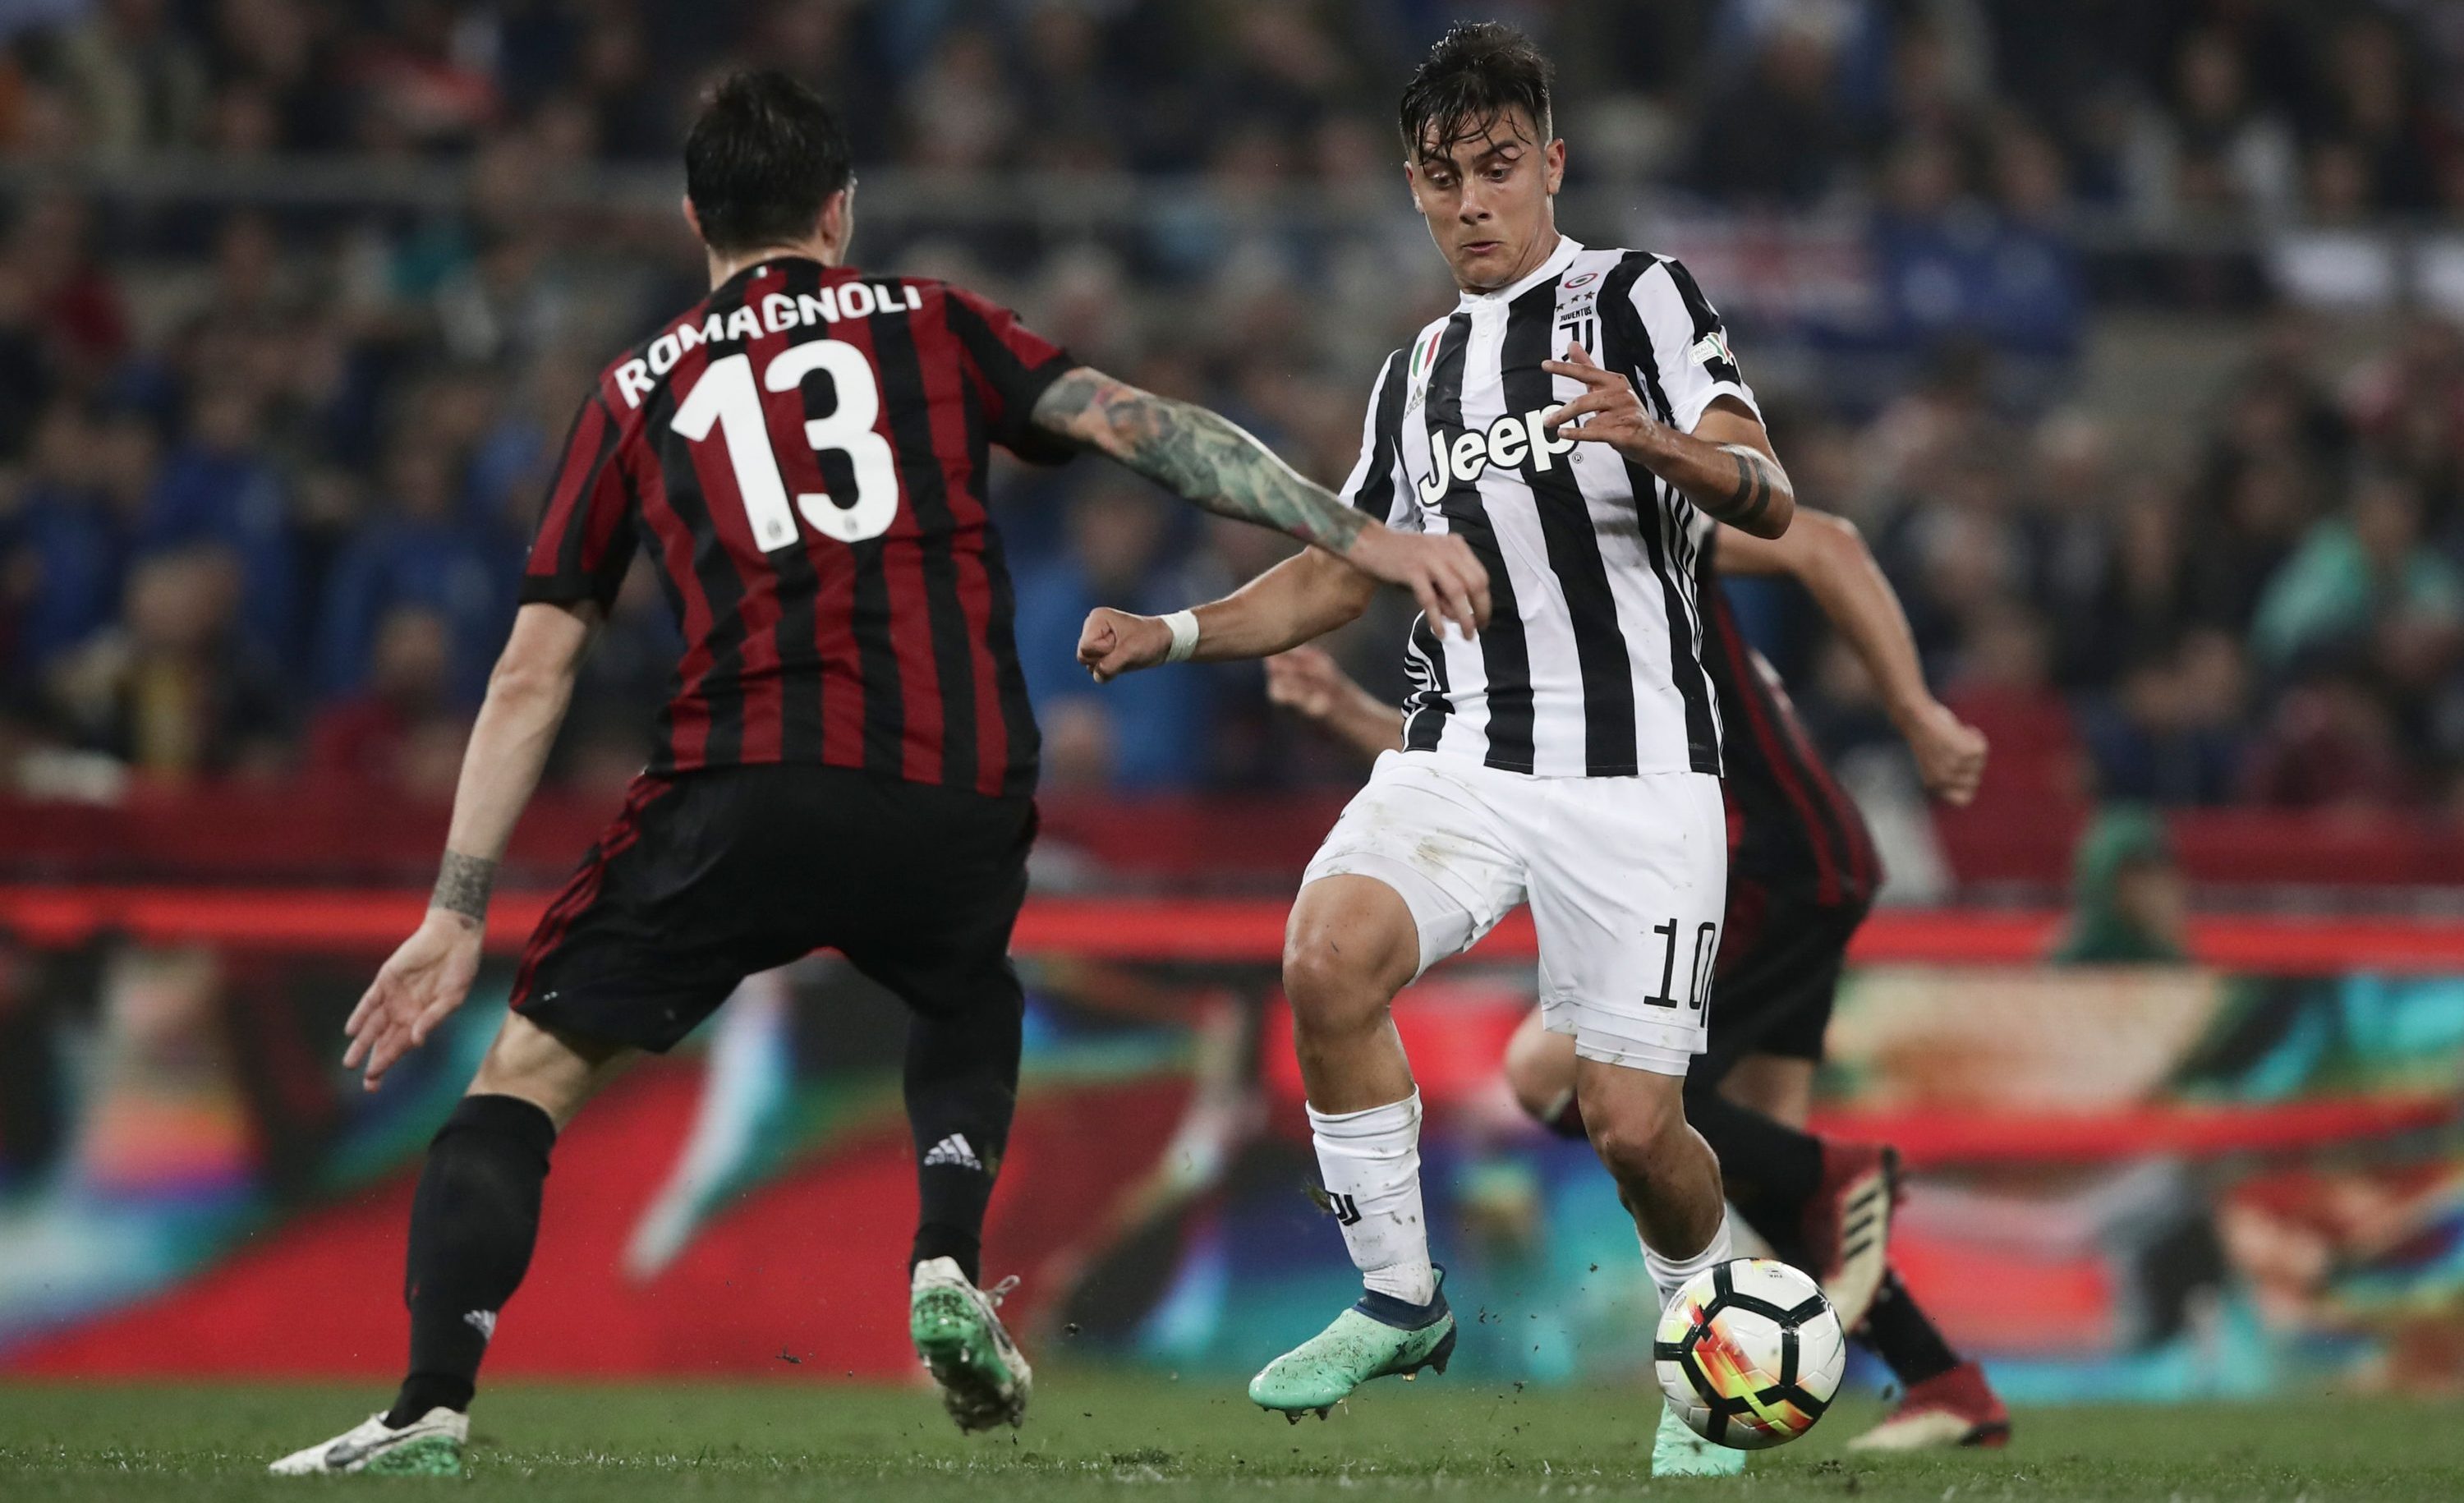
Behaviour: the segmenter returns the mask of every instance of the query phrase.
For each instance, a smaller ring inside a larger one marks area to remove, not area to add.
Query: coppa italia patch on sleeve
[[[1714,376],[1727,381],[1741,383],[1741,375],[1730,350],[1726,342],[1724,331],[1715,329],[1693,344],[1688,352],[1689,359],[1706,367]]]

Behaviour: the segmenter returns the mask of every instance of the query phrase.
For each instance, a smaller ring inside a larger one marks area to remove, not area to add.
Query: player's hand
[[[1910,717],[1902,728],[1917,763],[1922,782],[1931,794],[1948,804],[1964,807],[1973,799],[1983,777],[1989,750],[1986,737],[1939,701],[1929,700]]]
[[[483,927],[464,916],[430,908],[419,928],[386,961],[346,1023],[344,1031],[352,1040],[342,1059],[345,1069],[364,1068],[363,1088],[376,1091],[387,1071],[407,1052],[425,1043],[431,1030],[464,1002],[480,965]]]
[[[1451,622],[1469,637],[1486,625],[1491,611],[1487,571],[1461,537],[1402,532],[1374,523],[1360,532],[1341,557],[1361,571],[1381,582],[1403,586],[1412,592],[1423,613],[1434,623]]]
[[[1610,444],[1630,458],[1639,459],[1646,453],[1648,442],[1662,427],[1647,410],[1630,380],[1600,365],[1577,343],[1569,343],[1564,359],[1542,363],[1544,371],[1580,381],[1586,389],[1569,401],[1543,415],[1543,428],[1552,436]]]
[[[1158,617],[1139,615],[1108,608],[1098,608],[1089,613],[1083,627],[1076,656],[1097,683],[1105,683],[1126,673],[1164,663],[1172,644],[1171,629]]]
[[[1264,659],[1269,701],[1313,721],[1324,722],[1332,718],[1346,691],[1355,686],[1328,652],[1306,644]]]

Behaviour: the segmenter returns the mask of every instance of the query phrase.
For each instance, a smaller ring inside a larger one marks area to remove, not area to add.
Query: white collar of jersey
[[[1543,264],[1511,285],[1493,291],[1479,293],[1462,291],[1459,295],[1459,308],[1469,309],[1485,304],[1509,302],[1533,286],[1563,275],[1572,262],[1585,248],[1570,236],[1561,233],[1556,247]]]

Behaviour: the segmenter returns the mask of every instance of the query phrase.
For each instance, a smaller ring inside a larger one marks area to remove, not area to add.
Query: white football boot
[[[269,1471],[276,1475],[332,1475],[366,1472],[370,1474],[460,1476],[469,1426],[468,1414],[439,1406],[413,1423],[398,1429],[387,1426],[384,1413],[377,1414],[341,1436],[291,1454],[270,1465]]]
[[[996,1310],[1002,1295],[1015,1286],[1015,1278],[1004,1280],[988,1293],[970,1282],[952,1258],[928,1259],[914,1267],[911,1293],[911,1334],[916,1350],[942,1393],[945,1409],[964,1432],[989,1429],[1004,1422],[1014,1427],[1021,1426],[1033,1382],[1030,1366],[1010,1337]]]

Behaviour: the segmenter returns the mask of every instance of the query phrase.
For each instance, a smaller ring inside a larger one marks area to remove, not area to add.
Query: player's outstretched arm
[[[1183,630],[1193,633],[1188,649],[1176,655],[1171,619],[1098,607],[1082,627],[1078,658],[1099,683],[1126,673],[1177,660],[1217,661],[1266,657],[1285,652],[1360,617],[1373,599],[1376,582],[1330,554],[1312,547],[1280,563],[1225,598],[1194,608]]]
[[[1269,700],[1315,723],[1370,759],[1389,750],[1401,750],[1403,743],[1401,718],[1395,705],[1378,700],[1344,671],[1331,653],[1313,646],[1302,646],[1265,660]]]
[[[1731,529],[1722,535],[1713,558],[1722,572],[1791,576],[1801,583],[1873,675],[1890,715],[1913,752],[1928,791],[1955,806],[1971,801],[1983,775],[1988,750],[1986,739],[1931,695],[1902,604],[1852,521],[1811,508],[1800,508],[1790,533],[1777,540],[1764,540]]]
[[[1604,443],[1676,486],[1708,515],[1747,534],[1772,540],[1786,534],[1794,509],[1793,487],[1776,458],[1761,422],[1743,404],[1725,396],[1714,401],[1689,434],[1653,418],[1628,377],[1602,367],[1578,344],[1571,344],[1564,359],[1543,363],[1546,371],[1582,381],[1585,390],[1543,418],[1548,431],[1579,440]]]
[[[1423,536],[1393,531],[1298,474],[1240,427],[1207,409],[1153,394],[1082,366],[1057,378],[1038,400],[1033,415],[1036,426],[1099,451],[1213,513],[1277,529],[1339,557],[1373,579],[1409,588],[1432,620],[1449,620],[1470,633],[1485,624],[1489,607],[1486,572],[1463,542],[1449,536]]]
[[[441,869],[421,926],[388,958],[346,1023],[345,1069],[364,1067],[364,1088],[375,1091],[387,1071],[464,1002],[478,967],[493,879],[514,827],[536,787],[569,703],[576,674],[597,623],[597,607],[533,604],[523,605],[495,670],[466,749]]]

